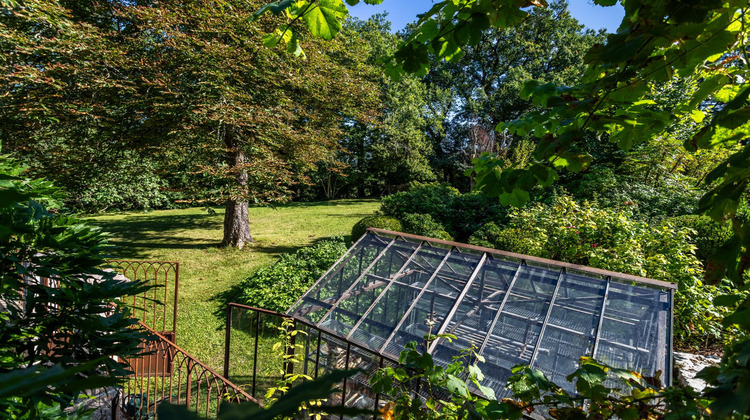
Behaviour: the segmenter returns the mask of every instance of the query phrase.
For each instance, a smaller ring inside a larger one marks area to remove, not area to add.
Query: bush
[[[168,192],[168,182],[157,174],[158,166],[155,161],[138,157],[127,152],[123,157],[110,161],[105,167],[89,172],[66,185],[71,195],[67,202],[68,206],[78,211],[90,213],[117,210],[145,210],[170,207],[173,193]]]
[[[400,232],[404,230],[401,223],[397,218],[387,216],[373,215],[374,216],[369,216],[362,219],[353,226],[352,231],[352,241],[356,241],[365,233],[367,228],[371,227],[383,229]]]
[[[240,284],[241,293],[239,301],[251,306],[282,312],[290,308],[302,294],[308,290],[316,280],[346,252],[347,248],[342,237],[336,237],[321,241],[315,245],[299,250],[295,253],[283,254],[279,261],[267,268],[263,268],[244,280]]]
[[[453,239],[449,233],[445,229],[442,224],[437,222],[428,214],[407,214],[403,217],[402,222],[405,232],[437,239],[449,240],[449,241]]]
[[[429,215],[436,222],[443,226],[448,233],[460,241],[466,241],[473,232],[489,221],[503,223],[507,217],[507,213],[504,207],[495,199],[489,198],[482,194],[476,193],[461,194],[455,188],[445,185],[438,185],[432,184],[418,186],[406,192],[401,192],[384,197],[381,208],[383,214],[403,220],[409,214],[420,214]]]
[[[704,273],[702,264],[695,255],[689,229],[674,226],[668,222],[652,226],[643,221],[636,220],[627,212],[621,210],[600,208],[588,202],[578,203],[568,196],[556,197],[552,205],[539,204],[515,211],[511,216],[507,228],[500,233],[488,229],[475,236],[475,243],[483,239],[498,241],[494,245],[498,248],[508,243],[515,246],[506,230],[512,229],[523,242],[521,246],[527,246],[527,254],[677,283],[679,287],[675,307],[675,333],[683,345],[719,339],[723,329],[720,322],[723,312],[712,304],[713,297],[728,291],[721,287],[704,284],[702,280]]]
[[[702,192],[675,180],[672,184],[654,185],[649,185],[626,175],[617,174],[611,168],[597,167],[584,174],[578,188],[572,189],[573,195],[579,199],[588,199],[598,201],[602,208],[608,207],[615,208],[626,208],[638,219],[650,221],[659,221],[667,218],[695,213],[697,209]]]
[[[462,241],[466,241],[474,232],[488,222],[503,224],[507,221],[507,209],[501,205],[496,198],[490,198],[483,194],[479,193],[467,193],[455,197],[447,213],[443,215],[441,221],[454,235]]]
[[[527,255],[539,253],[535,246],[535,241],[531,238],[525,237],[517,228],[507,228],[501,227],[491,221],[479,229],[469,239],[469,244],[480,246]]]
[[[708,258],[716,253],[722,245],[726,244],[732,237],[732,229],[730,223],[719,223],[707,216],[703,215],[685,215],[672,218],[667,221],[678,227],[691,229],[694,232],[690,234],[692,244],[696,246],[695,256],[705,264]]]
[[[455,198],[461,195],[458,190],[445,184],[440,185],[432,184],[418,186],[410,190],[389,195],[383,198],[381,206],[381,212],[386,215],[398,218],[402,218],[407,214],[428,214],[432,216],[437,220],[441,220],[445,216],[451,207]]]

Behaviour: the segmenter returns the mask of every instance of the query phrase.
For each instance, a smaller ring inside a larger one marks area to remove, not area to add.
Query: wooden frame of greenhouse
[[[463,349],[475,346],[486,361],[481,367],[485,375],[484,385],[494,389],[498,397],[508,395],[504,388],[513,366],[525,364],[540,370],[568,391],[574,392],[573,385],[564,378],[576,370],[581,356],[588,356],[615,367],[636,371],[645,376],[660,376],[665,385],[671,385],[674,284],[646,278],[469,245],[378,229],[370,228],[306,293],[286,314],[353,344],[395,361],[407,342],[424,343],[424,335],[450,333],[457,336],[457,340],[438,339],[422,350],[430,352],[437,363],[446,364]]]

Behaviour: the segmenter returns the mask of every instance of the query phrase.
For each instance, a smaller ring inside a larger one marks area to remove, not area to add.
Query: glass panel
[[[597,351],[594,356],[597,360],[615,367],[624,368],[636,371],[646,376],[653,376],[661,371],[663,380],[666,371],[667,359],[668,327],[670,311],[669,291],[656,289],[640,284],[636,285],[617,282],[612,280],[604,314]]]
[[[385,293],[351,336],[351,338],[363,343],[373,350],[379,350],[393,331],[412,303],[417,297],[444,258],[448,251],[444,249],[423,246],[414,258],[398,273],[395,281]]]
[[[519,262],[511,262],[492,258],[488,258],[481,269],[451,320],[445,332],[456,335],[458,339],[451,342],[444,340],[440,341],[435,349],[434,354],[437,363],[446,364],[452,362],[452,357],[458,355],[461,350],[472,346],[480,347],[504,298],[506,292],[519,266]]]
[[[421,344],[424,338],[430,331],[435,332],[442,326],[443,322],[480,260],[482,256],[468,253],[460,254],[456,251],[453,251],[430,284],[426,287],[424,292],[414,305],[413,309],[407,314],[384,352],[396,357],[408,342],[415,341]],[[425,350],[422,345],[421,350]]]
[[[316,323],[327,313],[330,308],[361,274],[364,269],[377,257],[390,241],[390,239],[382,238],[368,232],[366,235],[352,251],[320,281],[316,288],[309,290],[301,300],[289,311],[290,315],[300,317]]]
[[[354,286],[349,292],[343,293],[335,309],[324,319],[320,325],[338,333],[343,337],[347,336],[353,326],[357,323],[364,313],[384,290],[390,279],[394,275],[401,269],[420,244],[416,242],[397,240],[374,265]]]
[[[493,367],[488,369],[487,380],[500,384],[504,384],[511,373],[510,369],[516,365],[529,363],[543,324],[560,273],[549,269],[531,266],[524,266],[521,270],[504,307],[494,327],[489,333],[487,344],[482,353],[486,360]]]
[[[566,376],[574,372],[578,367],[580,356],[591,355],[593,348],[606,288],[606,281],[585,277],[579,275],[567,273],[562,279],[536,358],[533,363],[533,367],[542,371],[551,380],[564,388],[568,392],[575,393],[575,385],[565,380]]]

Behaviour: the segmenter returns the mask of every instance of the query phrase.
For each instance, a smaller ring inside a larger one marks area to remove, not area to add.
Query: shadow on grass
[[[226,321],[226,312],[228,303],[234,303],[247,304],[241,298],[243,291],[241,283],[245,279],[241,279],[238,283],[233,285],[230,289],[220,292],[211,297],[209,300],[218,304],[214,314],[220,321]],[[253,251],[276,254],[289,253],[293,253],[305,247],[302,246],[298,247],[280,246],[274,247],[265,247],[259,246]],[[332,239],[334,237],[321,237],[313,240],[311,246],[323,241]],[[347,248],[351,245],[350,236],[344,236],[345,241]],[[225,326],[221,325],[217,330],[223,330]],[[254,275],[253,272],[250,276]]]
[[[371,199],[352,199],[340,200],[326,201],[304,202],[295,202],[279,205],[276,207],[283,208],[294,208],[298,207],[302,208],[307,207],[330,206],[345,206],[360,205],[368,203],[374,203],[380,200],[372,197]]]
[[[96,225],[115,236],[111,241],[122,253],[131,258],[140,258],[147,254],[139,250],[158,249],[201,249],[218,246],[219,242],[173,236],[174,233],[196,229],[219,230],[223,228],[222,218],[216,215],[205,213],[207,214],[175,215],[145,215],[141,214],[129,215],[121,219],[90,220],[91,224]]]

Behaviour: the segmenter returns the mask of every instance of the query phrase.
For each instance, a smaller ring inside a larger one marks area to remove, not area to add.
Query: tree
[[[355,116],[366,122],[372,109],[372,86],[362,79],[361,43],[355,39],[341,39],[335,43],[305,42],[306,60],[298,60],[285,50],[264,48],[261,34],[273,23],[271,18],[248,23],[260,3],[233,1],[172,0],[159,2],[91,2],[91,9],[67,9],[52,1],[65,24],[60,28],[52,27],[37,13],[52,7],[44,2],[30,2],[13,8],[19,12],[6,28],[9,40],[3,46],[12,58],[4,66],[5,119],[12,122],[6,142],[12,150],[28,149],[38,156],[48,145],[63,141],[64,147],[52,148],[64,156],[74,156],[91,142],[106,143],[102,155],[126,149],[161,156],[193,157],[193,170],[208,176],[209,199],[226,204],[223,245],[240,247],[253,240],[249,230],[248,206],[280,202],[289,198],[291,184],[306,181],[304,174],[336,153],[341,120]],[[108,22],[93,24],[87,20],[91,16],[108,16]],[[77,173],[86,170],[85,166],[76,164]]]
[[[373,180],[378,180],[371,188],[379,192],[392,191],[412,182],[427,182],[436,180],[430,164],[431,147],[425,135],[426,128],[431,124],[427,111],[427,89],[420,79],[413,77],[406,77],[398,81],[393,81],[383,75],[382,71],[375,77],[380,89],[380,118],[374,123],[356,123],[345,141],[356,150],[364,151],[357,164],[368,172]],[[365,21],[354,19],[347,21],[346,27],[353,31],[367,43],[369,52],[367,62],[374,66],[394,52],[401,36],[390,33],[390,24],[384,15],[376,15]]]
[[[452,98],[450,111],[443,113],[449,137],[435,136],[436,147],[443,147],[443,142],[450,149],[454,149],[455,168],[462,173],[471,165],[471,160],[485,152],[498,153],[509,156],[512,149],[521,144],[516,136],[495,132],[494,128],[501,122],[520,117],[537,106],[528,101],[521,99],[519,94],[525,81],[531,79],[563,84],[575,83],[583,73],[584,67],[583,55],[592,45],[603,40],[603,34],[588,30],[569,14],[566,1],[555,1],[548,8],[533,8],[527,19],[517,25],[507,28],[490,28],[483,31],[477,44],[463,46],[464,56],[450,62],[436,62],[425,80],[427,84],[450,92]]]

